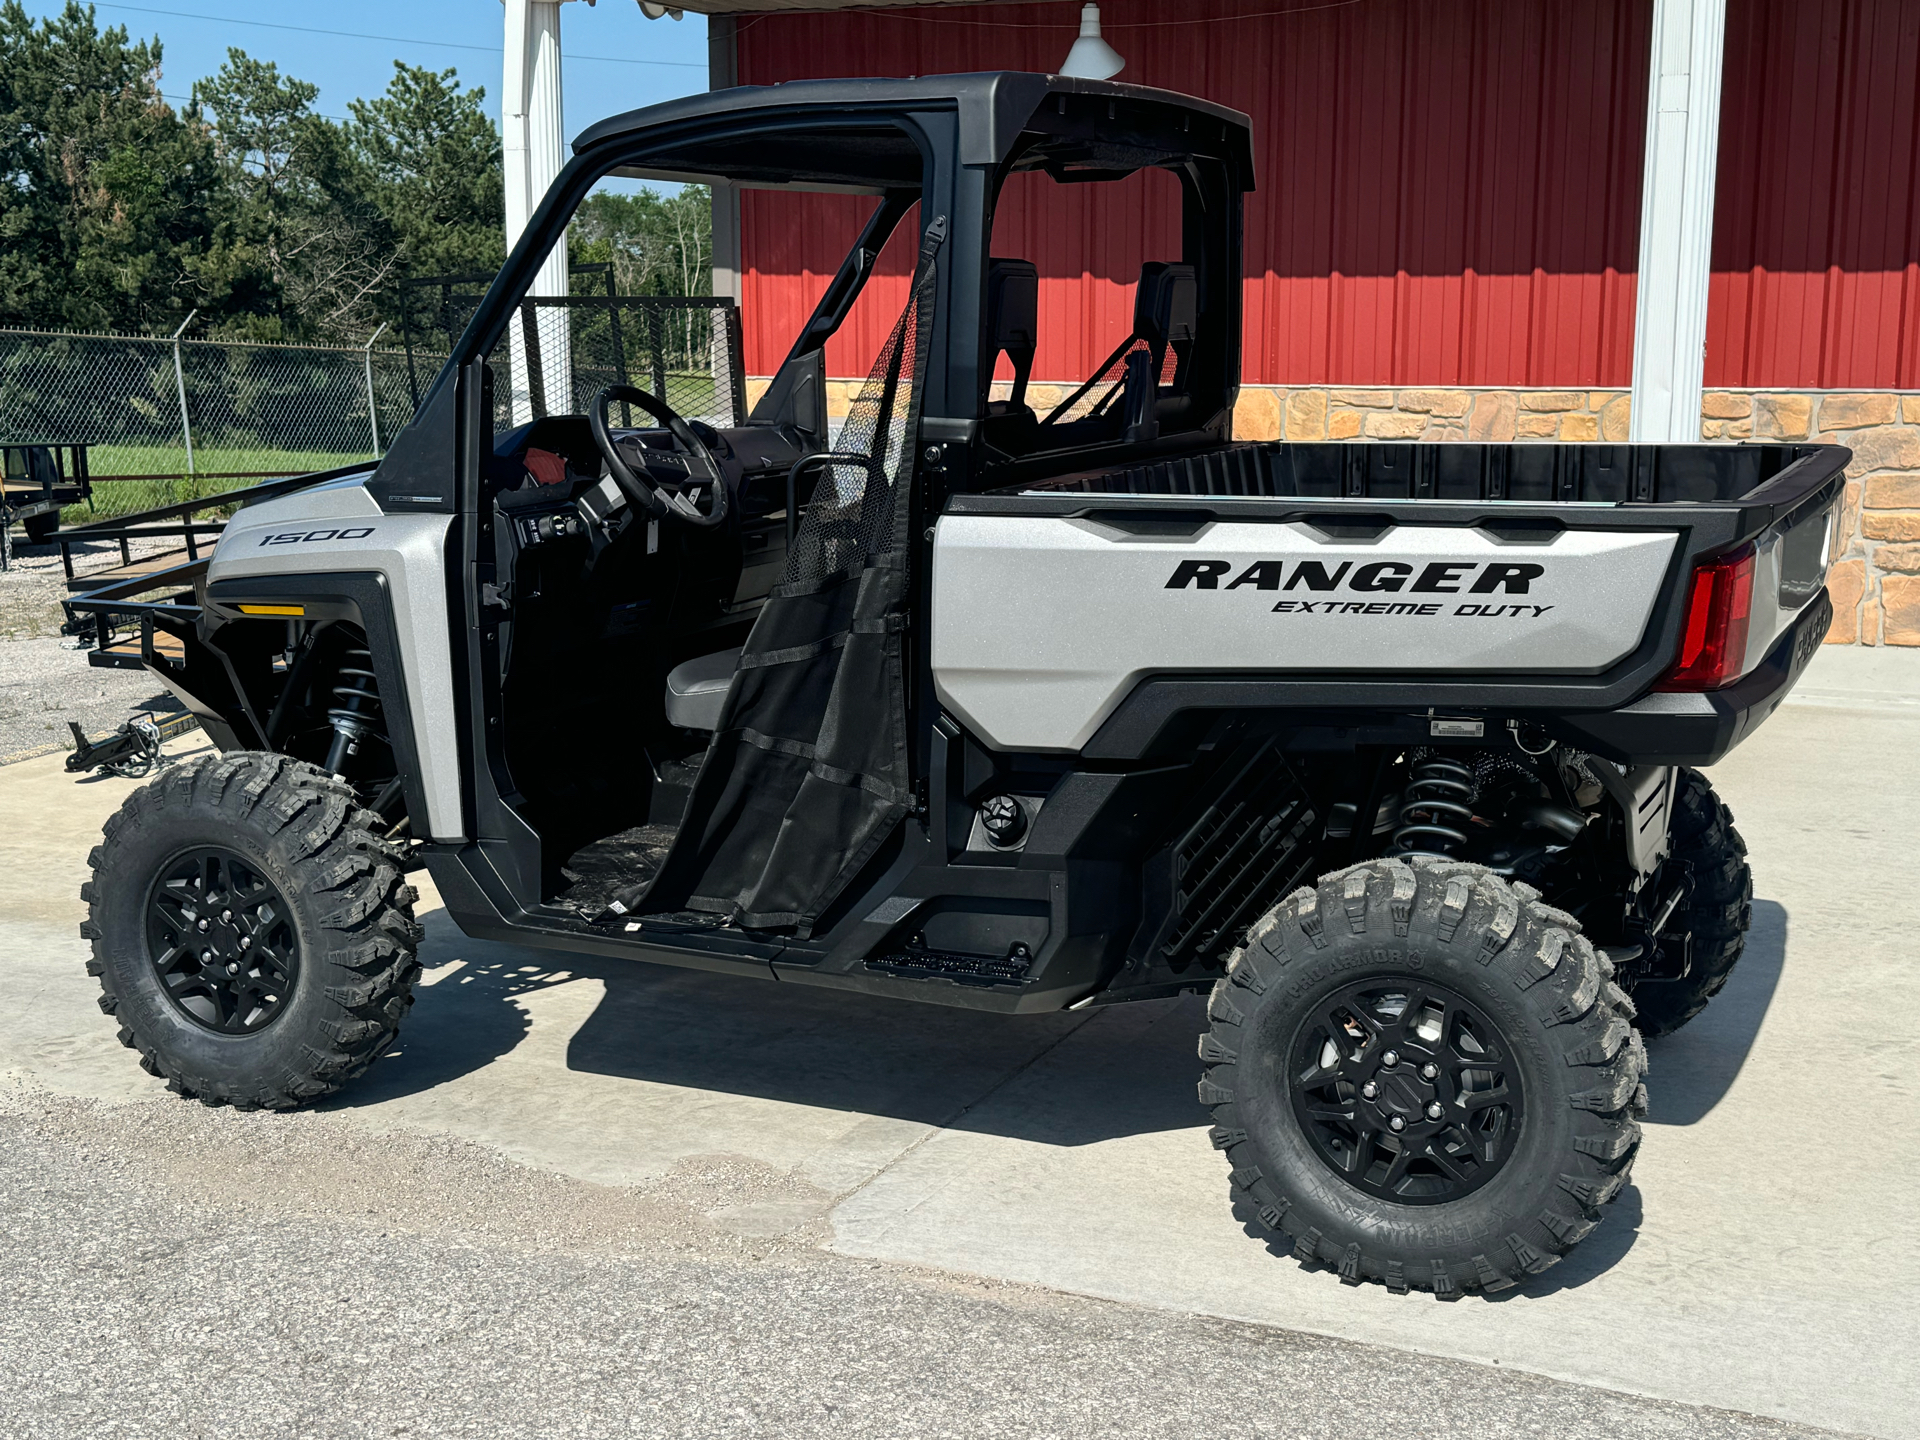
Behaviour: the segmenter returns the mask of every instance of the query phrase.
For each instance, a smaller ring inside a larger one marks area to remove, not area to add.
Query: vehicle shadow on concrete
[[[441,912],[427,917],[426,975],[394,1049],[329,1107],[358,1107],[430,1090],[482,1069],[520,1047],[534,1024],[526,1003],[545,990],[586,979],[600,984],[602,996],[565,1042],[566,1070],[729,1094],[1070,1146],[1206,1124],[1193,1096],[1195,1026],[1121,1024],[1122,1016],[1105,1012],[1011,1016],[823,990],[801,985],[575,955],[562,956],[462,938]],[[1084,1089],[1018,1105],[986,1104],[1070,1035],[1076,1035],[1074,1069],[1098,1072],[1103,1084],[1096,1098]]]
[[[1012,1016],[817,989],[803,985],[695,976],[642,976],[630,972],[610,981],[605,998],[573,1038],[568,1053],[569,1068],[1070,1147],[1206,1123],[1193,1097],[1194,1029],[1178,1027],[1149,1038],[1136,1027],[1114,1027],[1104,1012]],[[1072,1035],[1072,1071],[1100,1073],[1108,1082],[1097,1098],[1022,1083],[1028,1072]],[[1177,1067],[1180,1081],[1168,1084],[1168,1072]]]
[[[531,1031],[527,999],[556,986],[589,979],[601,987],[600,999],[564,1043],[566,1070],[896,1119],[1070,1147],[1206,1124],[1194,1100],[1196,1005],[1159,1001],[1069,1015],[1010,1016],[576,955],[562,956],[462,938],[441,912],[428,916],[427,978],[395,1049],[332,1106],[365,1105],[429,1090],[481,1069],[514,1051]],[[1708,1011],[1675,1036],[1653,1042],[1649,1125],[1693,1125],[1718,1104],[1742,1068],[1777,986],[1785,953],[1787,914],[1779,904],[1756,902],[1748,953]],[[1566,1262],[1528,1284],[1528,1295],[1576,1283],[1612,1265],[1633,1243],[1640,1199],[1630,1186],[1610,1209],[1609,1222]],[[1011,1085],[1071,1034],[1074,1043],[1051,1067],[1048,1086]]]
[[[1745,1064],[1776,991],[1784,967],[1788,933],[1788,912],[1778,903],[1767,899],[1753,902],[1751,927],[1744,954],[1724,987],[1704,1012],[1677,1032],[1648,1042],[1650,1111],[1645,1124],[1683,1126],[1699,1123],[1724,1098]]]

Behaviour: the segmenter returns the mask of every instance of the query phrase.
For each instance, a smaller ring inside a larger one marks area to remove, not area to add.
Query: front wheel
[[[101,984],[100,1009],[119,1020],[121,1042],[139,1053],[142,1066],[184,1096],[245,1109],[290,1107],[332,1092],[370,1065],[392,1042],[411,999],[420,931],[411,914],[416,892],[402,881],[402,854],[378,834],[379,817],[357,805],[352,788],[314,766],[272,754],[242,752],[185,763],[133,794],[106,825],[81,894],[90,911],[81,933],[93,942],[88,969]]]
[[[1629,1176],[1645,1107],[1645,1057],[1628,999],[1572,918],[1539,902],[1537,893],[1470,864],[1376,860],[1335,873],[1291,896],[1255,926],[1211,996],[1199,1098],[1213,1110],[1213,1143],[1228,1154],[1233,1200],[1262,1227],[1291,1238],[1296,1256],[1336,1266],[1343,1279],[1453,1296],[1472,1289],[1497,1292],[1551,1265],[1590,1232]]]

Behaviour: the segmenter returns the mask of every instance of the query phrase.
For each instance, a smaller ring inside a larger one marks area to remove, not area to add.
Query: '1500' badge
[[[364,538],[372,534],[375,527],[357,527],[321,529],[307,532],[272,533],[262,537],[261,546],[294,544],[336,540],[352,540]]]

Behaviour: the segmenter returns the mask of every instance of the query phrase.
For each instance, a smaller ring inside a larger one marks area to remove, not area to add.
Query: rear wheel
[[[1682,927],[1689,933],[1689,972],[1679,980],[1642,980],[1633,990],[1641,1031],[1650,1038],[1670,1034],[1701,1013],[1726,984],[1743,952],[1751,918],[1752,880],[1745,844],[1734,826],[1731,813],[1701,772],[1685,768],[1678,775],[1672,825],[1672,859],[1689,864],[1694,884]]]
[[[101,1010],[119,1020],[121,1042],[139,1052],[142,1066],[182,1095],[243,1108],[285,1108],[330,1093],[365,1069],[392,1043],[410,1001],[419,931],[411,913],[416,894],[401,878],[402,854],[376,833],[380,818],[358,806],[351,787],[313,766],[268,753],[236,753],[183,764],[129,797],[90,856],[93,877],[81,890],[90,912],[81,932],[93,942],[89,971],[101,981]]]
[[[57,511],[38,514],[27,518],[23,523],[23,527],[26,539],[33,544],[44,544],[51,540],[59,528],[59,515]]]
[[[1498,1291],[1548,1267],[1592,1230],[1629,1175],[1645,1107],[1645,1058],[1627,998],[1572,918],[1540,903],[1535,892],[1471,864],[1379,860],[1337,872],[1290,897],[1254,927],[1210,999],[1200,1098],[1214,1113],[1213,1142],[1229,1156],[1233,1200],[1260,1226],[1291,1238],[1296,1256],[1336,1266],[1342,1278],[1451,1296],[1473,1289]]]

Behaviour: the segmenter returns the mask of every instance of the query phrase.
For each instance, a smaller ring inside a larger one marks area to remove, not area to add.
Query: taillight
[[[1655,685],[1661,691],[1705,691],[1724,687],[1740,677],[1747,646],[1755,561],[1755,548],[1751,545],[1697,565],[1693,573],[1677,664]]]

